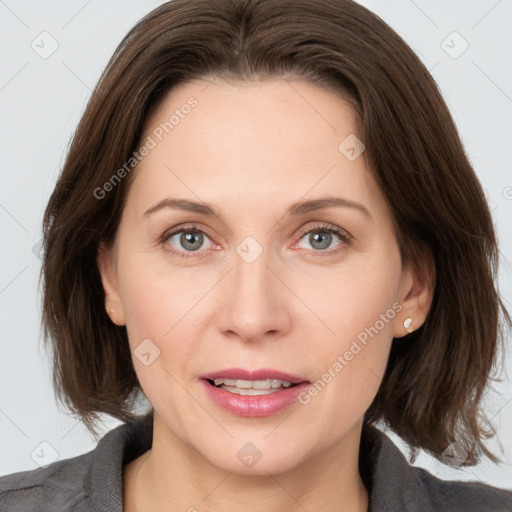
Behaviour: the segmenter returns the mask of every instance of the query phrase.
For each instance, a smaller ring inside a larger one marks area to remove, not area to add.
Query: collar
[[[105,434],[91,453],[93,458],[87,480],[91,490],[91,509],[100,512],[123,512],[123,467],[130,462],[151,448],[153,431],[153,417],[152,412],[142,416],[136,416],[133,421],[121,425]]]
[[[368,491],[369,499],[369,512],[436,512],[441,509],[447,512],[453,512],[462,510],[476,512],[512,512],[512,493],[479,483],[445,481],[437,478],[421,468],[411,466],[401,451],[385,433],[371,424],[364,424],[362,429],[359,456],[359,470]],[[153,411],[143,416],[136,416],[134,421],[120,425],[106,434],[99,442],[95,450],[91,452],[92,459],[86,478],[86,486],[90,489],[91,509],[100,512],[123,512],[123,466],[138,457],[151,448],[153,431]]]
[[[423,493],[421,481],[415,473],[415,469],[409,464],[403,454],[393,441],[380,430],[371,424],[365,424],[362,428],[359,456],[359,471],[369,493],[369,512],[392,511],[423,512],[430,511],[431,508],[418,508],[418,503],[426,501],[419,496]]]
[[[369,494],[369,512],[391,511],[423,512],[414,506],[415,493],[417,499],[418,483],[411,473],[411,468],[402,453],[384,433],[372,425],[365,424],[362,430],[359,457],[360,472]],[[153,417],[151,412],[146,415],[135,417],[134,421],[120,425],[103,436],[92,453],[93,459],[89,476],[93,510],[122,512],[123,486],[123,466],[127,464],[151,448],[153,431]]]

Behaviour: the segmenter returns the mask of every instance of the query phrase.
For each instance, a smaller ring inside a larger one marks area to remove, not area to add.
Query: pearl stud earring
[[[410,328],[412,324],[412,319],[413,318],[409,317],[405,319],[403,323],[405,330],[409,333],[410,333],[414,330],[410,329]]]

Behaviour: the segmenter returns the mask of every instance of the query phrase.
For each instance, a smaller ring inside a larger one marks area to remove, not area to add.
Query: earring
[[[413,329],[410,328],[412,324],[412,319],[413,318],[409,317],[404,320],[403,325],[406,331],[409,333],[413,332]]]
[[[110,313],[113,314],[115,313],[113,312],[115,312],[113,308],[110,308]]]

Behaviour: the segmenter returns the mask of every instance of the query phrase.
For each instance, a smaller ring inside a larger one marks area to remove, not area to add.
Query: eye
[[[308,234],[307,241],[311,246],[314,252],[332,254],[343,250],[350,239],[350,235],[345,231],[340,228],[333,226],[322,224],[309,229],[303,228],[299,231],[299,236],[303,238]],[[341,243],[336,248],[327,250],[333,241],[333,235],[340,239]]]
[[[182,227],[173,231],[164,233],[161,241],[167,246],[167,250],[181,257],[202,256],[204,251],[200,251],[204,244],[209,238],[205,231],[195,226],[191,226],[189,227]]]
[[[206,255],[208,249],[215,250],[214,245],[205,231],[195,225],[191,225],[180,227],[164,233],[161,238],[161,243],[165,245],[167,251],[180,257],[202,257]],[[321,224],[309,229],[301,228],[297,236],[303,238],[308,235],[307,241],[312,245],[312,254],[331,254],[336,253],[344,249],[350,240],[350,235],[342,229],[335,226],[325,224]],[[327,249],[332,245],[334,234],[341,242],[333,249]],[[209,245],[204,247],[205,241],[209,241]]]

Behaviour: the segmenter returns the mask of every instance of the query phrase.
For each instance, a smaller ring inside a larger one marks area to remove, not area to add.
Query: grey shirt
[[[55,462],[46,467],[10,474],[0,478],[0,512],[67,511],[94,512],[123,512],[123,466],[149,449],[152,442],[152,415],[137,417],[134,422],[123,424],[107,433],[90,452],[71,458]],[[400,450],[383,432],[367,424],[362,430],[360,453],[360,472],[369,492],[370,512],[512,512],[512,492],[477,483],[440,480],[421,468],[411,466]]]

